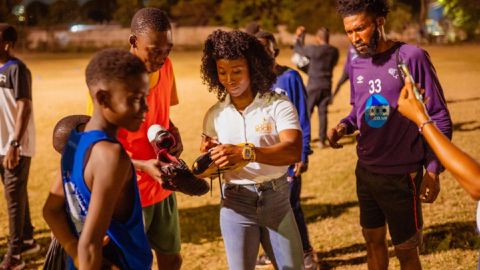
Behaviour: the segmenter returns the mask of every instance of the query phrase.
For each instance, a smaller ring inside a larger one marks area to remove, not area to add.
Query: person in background
[[[294,213],[296,222],[301,236],[304,254],[304,264],[306,270],[316,269],[317,265],[314,252],[309,240],[308,231],[300,201],[300,197],[302,184],[302,179],[301,174],[307,171],[308,167],[308,157],[311,153],[310,144],[310,123],[309,114],[306,104],[306,91],[300,74],[296,71],[290,68],[281,65],[275,62],[274,67],[274,72],[277,77],[276,81],[272,87],[272,90],[279,94],[286,95],[294,105],[297,111],[302,131],[302,157],[301,161],[290,166],[288,170],[288,175],[290,191],[290,203]],[[273,58],[277,57],[280,51],[277,45],[276,39],[272,33],[264,31],[260,31],[255,35],[264,46],[267,51]],[[266,255],[261,255],[257,261],[257,266],[268,263],[269,259]]]
[[[0,265],[0,270],[25,269],[25,264],[21,255],[33,254],[40,251],[40,247],[35,241],[33,236],[34,230],[31,221],[27,186],[31,161],[35,150],[35,131],[32,104],[32,84],[30,71],[21,60],[13,56],[12,51],[17,40],[17,33],[14,27],[5,23],[0,23],[0,131],[0,172],[7,204],[9,234],[7,251]]]
[[[315,36],[316,44],[305,46],[304,42],[305,30],[305,26],[299,26],[296,31],[296,39],[294,47],[295,52],[308,58],[309,60],[308,74],[307,93],[308,97],[307,102],[309,113],[312,114],[315,107],[318,109],[319,125],[319,147],[323,148],[327,146],[326,141],[326,135],[328,124],[327,109],[331,95],[333,69],[338,62],[339,54],[338,49],[329,44],[329,30],[323,27],[318,29]]]

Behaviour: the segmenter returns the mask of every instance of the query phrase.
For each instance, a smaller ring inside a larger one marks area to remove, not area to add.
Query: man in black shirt
[[[305,46],[304,42],[305,32],[305,26],[299,26],[296,31],[296,41],[294,47],[295,52],[309,58],[310,62],[308,70],[307,97],[307,105],[311,115],[315,106],[317,106],[320,125],[319,133],[320,147],[326,147],[327,115],[327,108],[331,95],[333,68],[337,64],[339,56],[338,49],[330,45],[329,44],[329,30],[323,27],[318,30],[315,37],[316,41],[316,45],[309,45]]]

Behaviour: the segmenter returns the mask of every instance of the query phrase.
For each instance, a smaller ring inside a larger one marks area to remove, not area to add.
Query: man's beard
[[[375,25],[374,33],[373,34],[369,41],[368,45],[364,44],[366,43],[353,44],[356,51],[359,57],[366,58],[373,56],[375,53],[376,55],[376,51],[380,37],[380,34],[378,30],[378,27]],[[357,46],[362,46],[360,45],[365,45],[367,46],[367,50],[366,52],[362,52],[357,49]]]

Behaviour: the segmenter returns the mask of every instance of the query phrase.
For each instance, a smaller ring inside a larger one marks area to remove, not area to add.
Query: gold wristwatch
[[[251,162],[255,162],[256,158],[255,151],[255,147],[253,144],[249,143],[245,143],[243,146],[242,151],[242,158]]]

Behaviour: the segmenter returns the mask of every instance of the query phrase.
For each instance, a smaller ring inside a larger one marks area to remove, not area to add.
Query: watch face
[[[244,155],[245,159],[251,159],[252,154],[251,149],[247,148],[245,148],[244,151]]]

